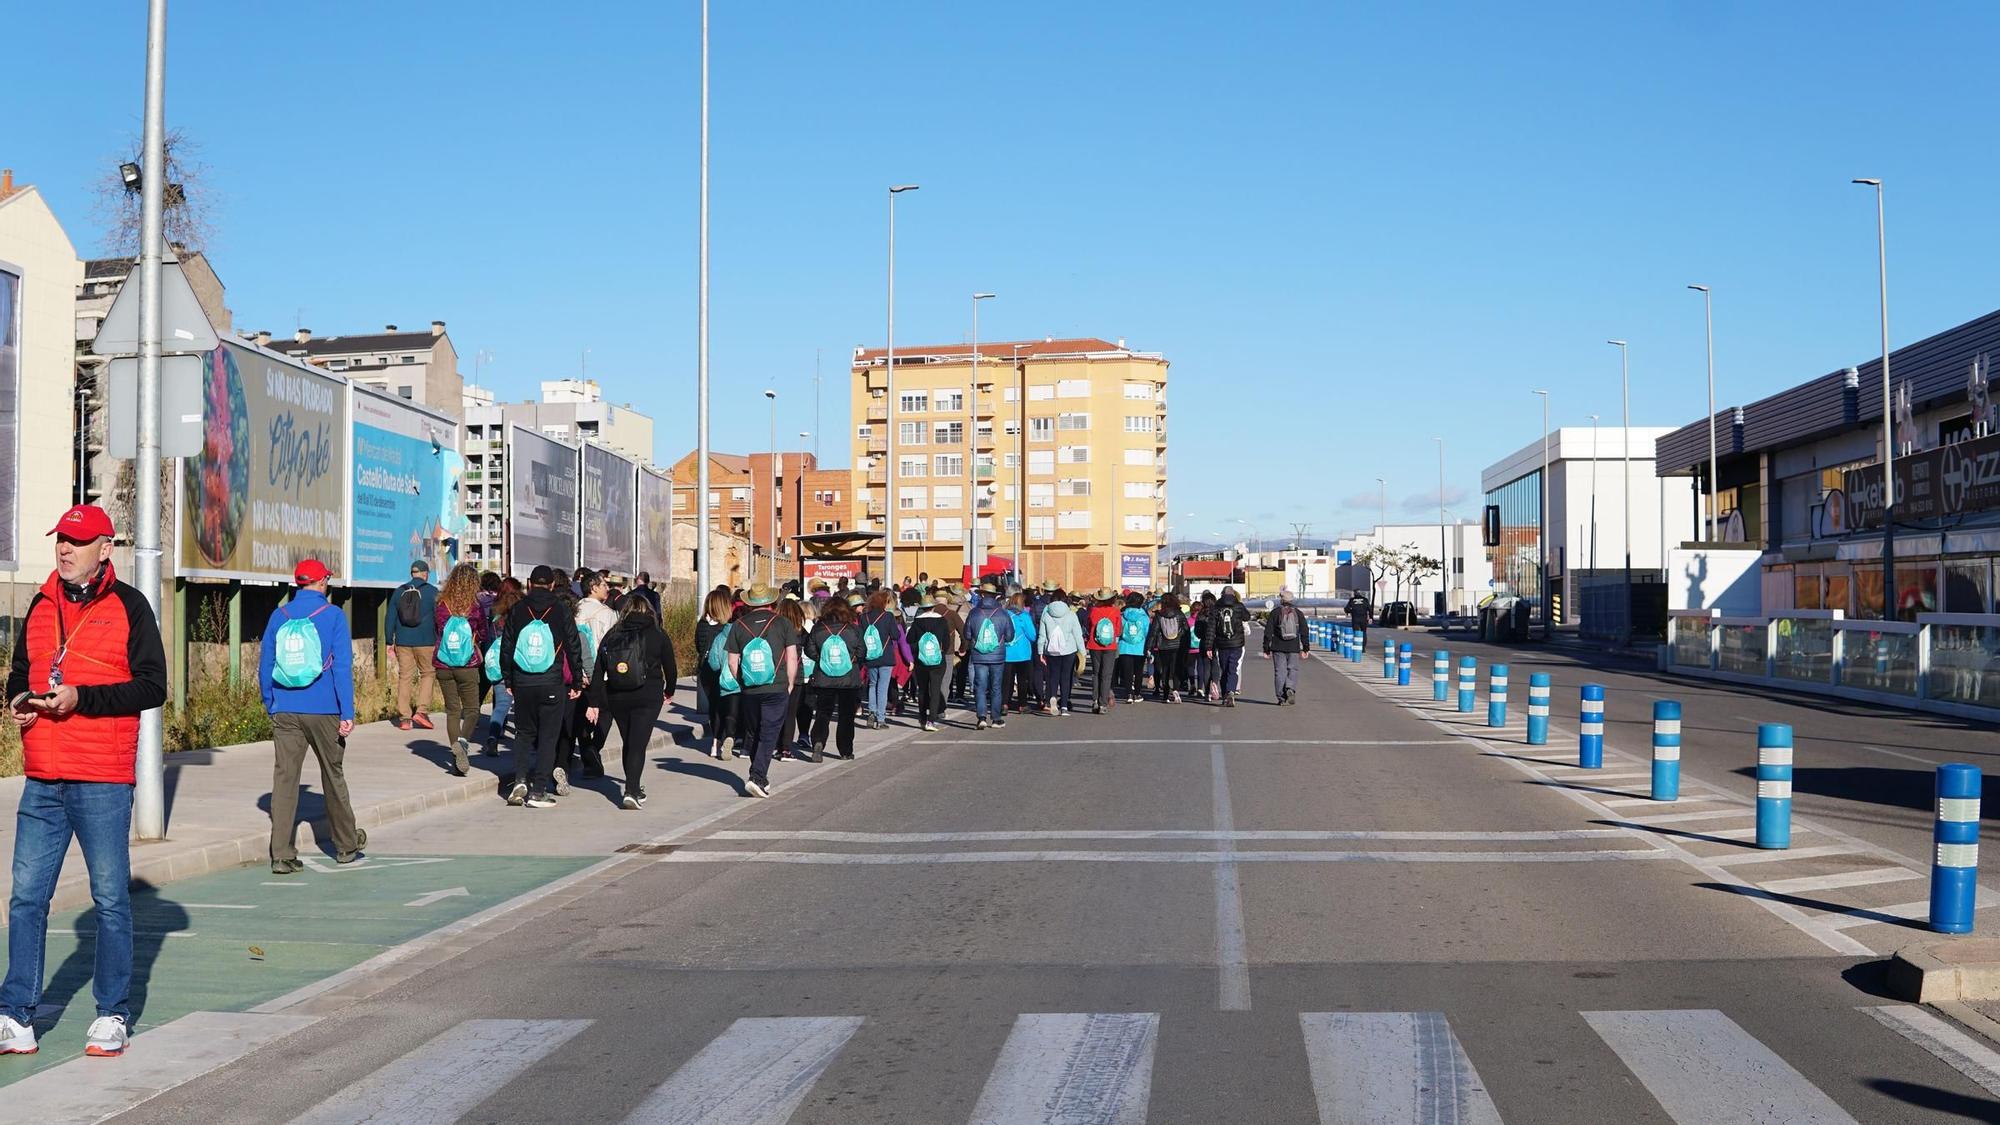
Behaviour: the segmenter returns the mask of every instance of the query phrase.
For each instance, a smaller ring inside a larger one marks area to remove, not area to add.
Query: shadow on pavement
[[[741,796],[746,793],[741,776],[712,759],[704,757],[693,760],[670,756],[654,758],[655,766],[666,773],[725,785]]]
[[[1938,1112],[1954,1114],[1971,1121],[2000,1121],[2000,1100],[1959,1094],[1929,1086],[1895,1079],[1880,1078],[1867,1080],[1867,1085],[1882,1093],[1912,1105]]]
[[[1856,917],[1866,917],[1871,923],[1885,924],[1928,932],[1930,928],[1927,920],[1901,918],[1847,905],[1795,895],[1770,891],[1759,887],[1711,882],[1694,883],[1697,888],[1722,891],[1746,897],[1751,897],[1789,904],[1797,907]]]
[[[1758,850],[1754,843],[1705,834],[1698,831],[1637,823],[1630,821],[1610,819],[1591,820],[1592,824],[1609,827],[1630,829],[1650,834],[1670,836],[1676,838],[1728,846],[1748,850]]]
[[[1856,964],[1844,970],[1841,974],[1843,980],[1854,988],[1872,997],[1893,1000],[1903,1000],[1888,986],[1888,969],[1892,962],[1888,958]]]
[[[161,889],[149,883],[135,882],[131,892],[132,923],[134,931],[132,977],[128,998],[135,1027],[144,1014],[153,967],[169,934],[187,930],[190,918],[185,909],[177,903],[161,897]],[[45,1012],[66,1008],[95,978],[95,934],[99,913],[94,905],[79,916],[75,926],[79,942],[56,970],[44,990],[40,1006]],[[90,1006],[91,1018],[96,1018],[95,1002]]]
[[[1922,768],[1870,767],[1823,768],[1794,766],[1792,784],[1793,792],[1908,809],[1930,811],[1933,805],[1935,790],[1935,771]],[[1982,820],[2000,819],[2000,810],[1984,804]],[[1754,779],[1755,766],[1745,766],[1733,772]]]

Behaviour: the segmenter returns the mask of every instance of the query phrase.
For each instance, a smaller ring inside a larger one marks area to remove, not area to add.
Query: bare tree
[[[162,222],[168,244],[203,251],[213,242],[215,193],[210,182],[210,168],[201,158],[201,146],[178,128],[170,128],[164,137],[165,199]],[[96,188],[93,218],[104,232],[103,250],[108,257],[137,257],[141,242],[141,194],[127,187],[121,167],[128,161],[124,156],[109,160]],[[128,151],[138,151],[138,137],[130,140]],[[128,159],[136,165],[137,156]]]

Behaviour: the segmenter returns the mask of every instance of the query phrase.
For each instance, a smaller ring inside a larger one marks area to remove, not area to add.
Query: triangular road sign
[[[211,351],[219,345],[218,339],[178,261],[168,254],[161,264],[162,353],[195,353]],[[139,351],[139,311],[141,302],[138,268],[136,262],[131,274],[121,286],[91,345],[92,352],[99,355],[136,355]]]

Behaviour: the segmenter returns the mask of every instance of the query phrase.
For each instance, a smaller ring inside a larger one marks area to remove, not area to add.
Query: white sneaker
[[[770,795],[765,785],[754,780],[746,780],[745,789],[749,795],[759,798],[765,798]]]
[[[96,1057],[115,1057],[121,1055],[126,1048],[129,1032],[125,1021],[115,1016],[100,1016],[91,1023],[87,1031],[86,1055]]]
[[[39,1049],[35,1031],[31,1024],[25,1024],[8,1017],[0,1017],[0,1054],[35,1054]]]
[[[555,767],[552,772],[553,791],[556,796],[567,796],[570,790],[567,772],[561,767]]]

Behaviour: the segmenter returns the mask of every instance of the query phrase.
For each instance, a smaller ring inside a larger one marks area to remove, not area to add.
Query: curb
[[[1965,938],[1905,947],[1895,953],[1887,969],[1887,985],[1901,999],[1928,1004],[1974,1000],[2000,999],[2000,938]]]

